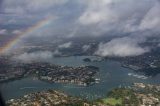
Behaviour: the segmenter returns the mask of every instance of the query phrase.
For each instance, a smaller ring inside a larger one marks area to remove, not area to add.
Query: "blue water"
[[[114,88],[121,86],[130,86],[132,83],[137,82],[149,83],[156,84],[160,84],[160,79],[159,75],[153,78],[141,79],[133,76],[129,76],[128,73],[135,73],[131,70],[126,68],[121,67],[121,65],[119,62],[108,60],[100,62],[91,62],[89,63],[83,62],[83,59],[87,57],[85,56],[79,56],[77,57],[73,56],[71,57],[67,57],[55,58],[51,60],[50,61],[55,64],[61,65],[74,66],[91,65],[96,66],[100,68],[100,72],[98,73],[96,77],[101,79],[99,83],[91,86],[85,87],[75,86],[77,85],[65,84],[49,83],[41,81],[40,82],[37,78],[31,77],[26,78],[19,80],[17,80],[10,82],[2,84],[0,88],[3,96],[5,100],[11,99],[13,98],[17,98],[24,95],[32,92],[46,90],[51,89],[63,91],[68,94],[89,99],[95,99],[103,97],[107,94],[107,92]],[[95,59],[98,57],[91,57],[89,58]]]

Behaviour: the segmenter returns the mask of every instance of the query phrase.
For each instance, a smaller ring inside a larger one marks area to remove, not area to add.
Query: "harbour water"
[[[125,68],[123,68],[119,62],[109,60],[97,62],[90,62],[88,63],[83,61],[84,58],[86,58],[86,56],[74,56],[70,57],[63,57],[51,59],[50,62],[54,63],[54,64],[71,66],[75,66],[90,65],[94,66],[99,67],[100,71],[97,75],[98,76],[95,77],[100,78],[100,82],[91,86],[86,87],[68,84],[49,83],[41,81],[40,82],[37,78],[31,77],[25,78],[18,80],[1,84],[0,88],[3,96],[5,100],[11,99],[13,98],[17,98],[26,94],[39,91],[51,89],[62,91],[64,91],[66,93],[74,96],[83,97],[90,100],[104,97],[107,93],[109,91],[114,88],[122,86],[129,86],[133,83],[136,82],[140,82],[154,84],[160,84],[160,75],[158,75],[153,78],[148,77],[150,78],[145,77],[141,75],[136,74],[133,70]],[[94,59],[98,58],[96,57],[90,57],[88,58]]]

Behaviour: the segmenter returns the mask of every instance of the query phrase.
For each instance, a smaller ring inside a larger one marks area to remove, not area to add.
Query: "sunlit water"
[[[156,84],[160,84],[160,77],[158,76],[157,76],[153,78],[143,78],[135,76],[133,71],[129,69],[121,67],[121,65],[119,62],[108,60],[100,62],[91,62],[89,63],[83,62],[83,59],[87,57],[83,56],[77,56],[79,57],[72,56],[74,57],[69,57],[55,58],[52,60],[50,61],[53,62],[55,64],[62,65],[73,66],[92,65],[100,68],[100,72],[98,73],[96,77],[101,79],[100,82],[100,83],[92,85],[92,86],[85,87],[68,84],[63,84],[49,83],[41,81],[40,81],[36,78],[32,77],[26,78],[19,80],[17,80],[10,82],[2,84],[1,85],[1,91],[5,100],[11,99],[13,98],[17,98],[24,95],[32,92],[46,90],[51,89],[63,91],[67,93],[68,94],[80,97],[83,97],[90,100],[104,97],[107,93],[109,91],[114,88],[122,86],[130,86],[132,83],[137,82],[151,83]],[[89,57],[93,59],[97,57]]]

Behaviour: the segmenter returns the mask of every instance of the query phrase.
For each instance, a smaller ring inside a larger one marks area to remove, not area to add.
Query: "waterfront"
[[[74,85],[66,84],[49,83],[41,81],[33,77],[26,78],[19,80],[2,84],[1,85],[1,91],[3,95],[3,97],[7,100],[13,98],[17,98],[22,95],[37,91],[45,90],[50,89],[58,90],[66,92],[68,94],[78,96],[86,97],[90,99],[94,99],[104,97],[107,92],[114,88],[121,86],[128,86],[135,82],[151,83],[156,84],[160,84],[160,78],[157,76],[153,78],[142,79],[139,77],[129,76],[128,73],[134,73],[133,70],[121,67],[121,64],[118,62],[113,61],[109,60],[98,62],[88,62],[90,63],[83,62],[83,59],[87,57],[81,56],[76,57],[72,56],[74,57],[67,57],[55,58],[49,62],[53,62],[55,64],[62,65],[73,66],[92,65],[100,68],[100,72],[99,73],[96,77],[101,79],[99,84],[91,85],[93,86],[83,87]],[[97,57],[91,57],[90,58],[94,59]]]

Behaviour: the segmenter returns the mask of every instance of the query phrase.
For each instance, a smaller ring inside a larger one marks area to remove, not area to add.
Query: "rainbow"
[[[20,40],[26,36],[27,36],[34,32],[35,31],[36,31],[41,28],[47,25],[51,22],[52,18],[50,17],[48,18],[47,18],[38,22],[34,25],[28,28],[26,28],[28,29],[23,32],[17,35],[13,38],[7,42],[6,42],[4,46],[0,48],[0,54],[5,54],[6,52],[12,48],[13,48],[13,46],[17,44]]]

